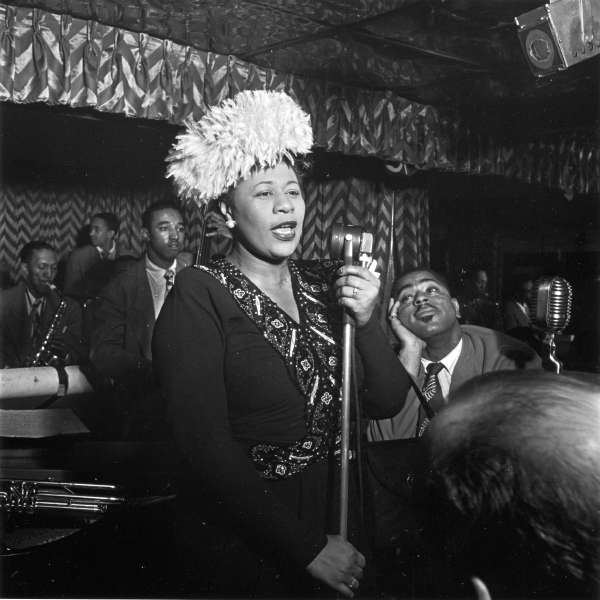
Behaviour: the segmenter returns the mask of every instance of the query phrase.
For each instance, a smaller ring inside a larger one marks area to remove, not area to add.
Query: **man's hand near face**
[[[402,324],[398,316],[398,301],[391,298],[388,307],[388,318],[392,331],[400,343],[401,347],[398,355],[402,364],[409,374],[416,378],[420,365],[420,361],[423,351],[426,346],[426,342],[414,334]]]

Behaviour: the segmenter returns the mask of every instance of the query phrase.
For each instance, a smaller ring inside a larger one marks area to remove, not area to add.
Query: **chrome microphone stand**
[[[340,485],[340,535],[343,539],[347,539],[348,521],[349,488],[349,465],[351,457],[350,442],[351,408],[351,389],[354,340],[354,325],[348,313],[344,311],[343,324],[342,372],[342,413],[341,436],[341,462]],[[373,237],[371,233],[361,232],[358,245],[358,262],[363,268],[368,268],[371,262],[371,255],[373,243]],[[356,239],[352,232],[344,232],[343,252],[344,265],[354,265],[355,245]],[[337,231],[333,231],[335,236]]]
[[[348,313],[344,311],[343,325],[342,370],[342,413],[341,436],[341,466],[340,489],[340,535],[343,539],[347,539],[348,519],[349,480],[350,445],[351,397],[352,350],[354,338],[354,326]],[[344,237],[344,252],[343,257],[345,265],[353,265],[353,238],[351,233],[347,233]]]

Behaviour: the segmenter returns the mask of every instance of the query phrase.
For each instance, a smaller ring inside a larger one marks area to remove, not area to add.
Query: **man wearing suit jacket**
[[[64,290],[65,294],[84,301],[95,297],[103,286],[108,283],[115,269],[115,262],[119,255],[116,240],[119,227],[118,219],[113,213],[96,213],[92,218],[90,224],[90,238],[91,244],[74,249],[69,256],[65,267]]]
[[[134,435],[152,435],[152,429],[160,418],[159,397],[152,367],[151,341],[155,322],[167,294],[175,282],[176,273],[191,263],[187,253],[182,253],[185,237],[185,226],[181,211],[172,203],[162,202],[150,206],[143,214],[142,238],[148,244],[143,257],[129,265],[114,277],[100,293],[99,302],[94,315],[94,325],[91,335],[91,361],[100,374],[114,383],[119,392],[120,409],[124,411],[125,436]]]
[[[531,320],[529,312],[529,303],[531,299],[533,287],[533,281],[530,277],[522,276],[514,280],[511,293],[504,307],[504,328],[505,332],[512,336],[527,342],[531,344],[533,333]]]
[[[460,325],[458,319],[460,314],[459,303],[451,294],[444,278],[430,269],[415,269],[402,275],[395,283],[389,310],[390,324],[401,345],[399,359],[413,378],[415,385],[423,389],[429,365],[435,363],[438,368],[435,386],[438,403],[442,406],[447,402],[449,393],[473,377],[492,371],[542,367],[540,358],[530,347],[517,340],[491,329],[472,325]],[[369,422],[367,436],[372,441],[412,438],[421,434],[427,424],[427,419],[416,392],[410,389],[403,410],[390,419],[376,420]]]
[[[61,298],[53,286],[57,268],[57,255],[52,246],[42,241],[32,241],[25,245],[21,252],[21,258],[25,279],[12,288],[0,292],[0,368],[29,366],[42,344],[61,302]],[[78,304],[65,298],[64,310],[56,322],[56,327],[51,346],[52,354],[56,354],[59,364],[77,364],[86,358],[87,353],[82,338],[82,327],[81,310]]]

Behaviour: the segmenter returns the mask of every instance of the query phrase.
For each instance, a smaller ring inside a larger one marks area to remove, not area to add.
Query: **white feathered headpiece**
[[[265,168],[274,167],[285,158],[293,164],[294,158],[309,152],[314,141],[309,117],[287,93],[259,90],[240,92],[232,99],[227,99],[219,106],[213,107],[197,122],[187,121],[185,132],[179,135],[167,158],[168,165],[167,176],[173,178],[180,196],[192,199],[201,204],[217,198],[231,187],[249,176],[254,167]]]

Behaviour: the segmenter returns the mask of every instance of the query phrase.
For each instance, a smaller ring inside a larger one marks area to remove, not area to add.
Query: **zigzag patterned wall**
[[[329,238],[332,225],[337,222],[360,226],[374,233],[374,255],[387,282],[393,278],[397,270],[429,262],[429,248],[428,198],[424,191],[412,189],[398,191],[373,182],[355,179],[344,180],[308,181],[306,187],[306,212],[303,238],[297,254],[303,258],[324,258],[329,256]],[[143,247],[140,232],[142,213],[148,205],[161,200],[177,201],[169,185],[144,189],[118,189],[91,190],[80,187],[67,187],[15,184],[5,184],[0,187],[0,263],[7,265],[15,279],[19,268],[18,254],[25,243],[35,239],[44,239],[54,246],[63,258],[75,247],[79,232],[96,212],[106,211],[115,213],[120,221],[119,246],[135,256],[141,254]],[[187,248],[195,252],[200,244],[202,221],[200,209],[193,203],[184,205],[183,210],[188,227]],[[210,239],[209,254],[226,252],[228,240],[220,235]]]
[[[119,189],[91,190],[81,187],[38,186],[30,184],[5,185],[0,186],[0,262],[8,267],[13,278],[17,278],[19,267],[18,255],[23,245],[29,241],[38,239],[45,240],[55,247],[61,257],[65,257],[75,246],[80,232],[89,222],[92,215],[98,212],[112,212],[120,219],[119,245],[129,253],[139,255],[143,248],[140,231],[142,214],[146,207],[155,202],[166,200],[177,202],[169,186],[159,187],[154,186],[146,190],[135,189]],[[188,248],[195,249],[201,228],[200,211],[193,203],[182,207],[188,226]]]
[[[374,256],[382,268],[400,270],[421,264],[427,264],[429,260],[429,233],[428,198],[425,190],[415,189],[394,190],[382,184],[364,180],[351,179],[347,180],[331,180],[324,183],[309,181],[306,190],[306,210],[303,239],[298,253],[305,258],[322,258],[328,256],[329,235],[333,223],[340,222],[352,225],[359,225],[374,234]],[[392,257],[390,253],[392,231],[396,250]]]

